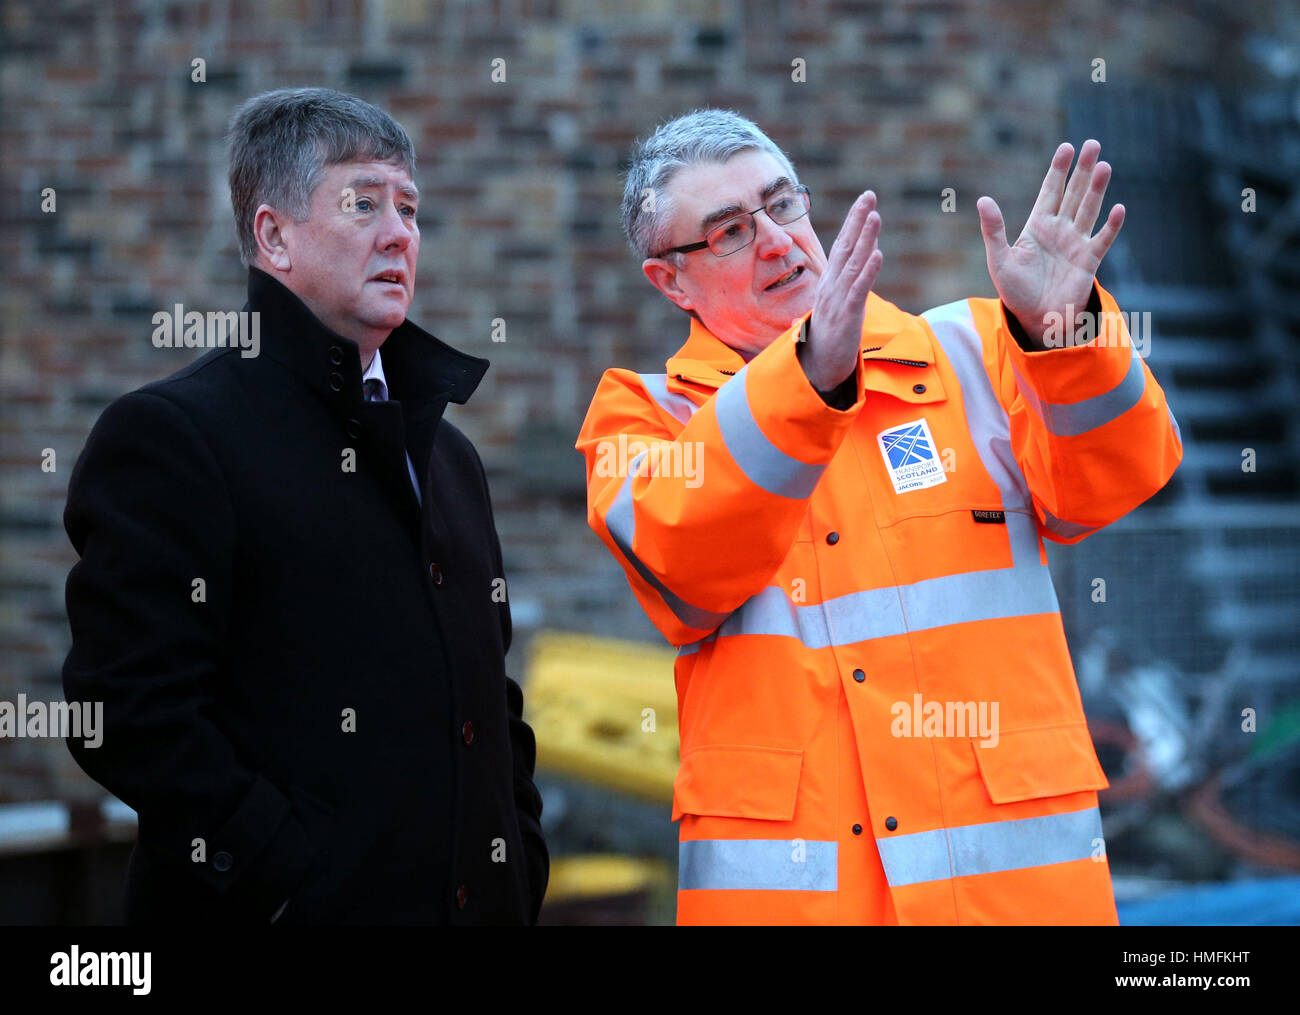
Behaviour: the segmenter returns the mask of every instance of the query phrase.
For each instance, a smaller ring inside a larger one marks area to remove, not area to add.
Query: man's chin
[[[405,319],[410,304],[405,304],[399,309],[395,306],[378,308],[361,318],[365,327],[377,330],[391,331],[401,325]]]

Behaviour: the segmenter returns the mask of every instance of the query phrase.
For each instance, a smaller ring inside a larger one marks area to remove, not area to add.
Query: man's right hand
[[[883,264],[883,254],[876,245],[882,220],[876,209],[876,195],[868,189],[855,201],[833,246],[819,282],[810,319],[807,347],[801,350],[800,361],[811,385],[819,391],[832,391],[855,371],[860,347],[866,300]]]

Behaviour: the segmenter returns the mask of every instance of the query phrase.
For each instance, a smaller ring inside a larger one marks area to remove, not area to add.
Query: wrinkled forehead
[[[704,228],[733,215],[759,207],[776,191],[792,183],[785,168],[769,152],[746,149],[724,162],[699,162],[680,170],[670,179],[667,189],[671,203],[673,228],[686,230]]]
[[[396,192],[413,200],[418,200],[419,191],[408,172],[400,163],[377,161],[351,161],[325,165],[325,175],[321,185],[328,184],[331,189],[349,189],[355,193],[368,190],[393,188]]]

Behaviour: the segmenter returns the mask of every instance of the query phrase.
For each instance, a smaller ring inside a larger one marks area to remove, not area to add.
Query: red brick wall
[[[855,193],[869,186],[879,193],[887,260],[876,291],[912,312],[967,295],[991,295],[974,204],[982,192],[998,198],[1015,238],[1064,126],[1062,96],[1070,87],[1090,87],[1091,60],[1106,59],[1108,83],[1236,81],[1254,70],[1238,55],[1249,17],[1267,33],[1271,3],[1196,2],[1177,12],[1155,3],[922,0],[915,2],[580,2],[573,0],[132,3],[10,2],[4,6],[0,109],[4,230],[0,404],[0,700],[61,698],[59,671],[69,640],[61,587],[74,557],[60,523],[68,475],[97,415],[112,397],[178,369],[196,353],[151,347],[151,314],[178,302],[200,309],[238,309],[244,297],[226,186],[222,132],[237,102],[273,87],[325,84],[387,107],[411,132],[420,162],[422,249],[414,321],[494,365],[472,403],[451,415],[476,443],[489,467],[521,642],[536,624],[653,638],[613,562],[585,527],[581,458],[570,449],[601,371],[612,364],[655,371],[685,336],[685,318],[648,287],[618,230],[619,168],[632,140],[669,116],[704,105],[728,106],[756,120],[789,152],[814,194],[814,220],[828,248]],[[60,742],[0,740],[0,801],[92,793]],[[430,191],[446,194],[453,209],[444,222],[426,215]],[[940,213],[940,189],[956,188],[957,214]],[[57,211],[41,212],[43,187],[55,187]],[[505,319],[507,341],[491,342],[492,319]],[[191,81],[193,59],[206,60],[206,82]],[[43,448],[57,452],[55,471],[40,469]],[[794,59],[806,60],[806,82],[792,81]],[[506,82],[492,82],[495,58],[505,59]]]

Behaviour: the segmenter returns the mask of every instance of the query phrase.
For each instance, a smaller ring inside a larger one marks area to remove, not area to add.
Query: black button
[[[330,348],[329,353],[330,362],[335,365],[341,364],[343,357],[343,351],[341,347],[335,346]]]
[[[347,420],[347,432],[350,438],[356,439],[360,437],[361,431],[361,426],[358,420],[352,419]]]
[[[913,391],[918,394],[923,394],[926,390],[926,385],[922,383],[918,383],[913,386]]]
[[[852,831],[854,835],[860,835],[862,831],[862,826],[859,824],[854,824],[852,827]]]
[[[830,545],[835,545],[839,540],[839,533],[832,531],[826,536],[826,542]]]
[[[890,816],[886,818],[885,825],[888,830],[892,831],[897,828],[898,823],[895,817]]]
[[[223,851],[219,851],[212,857],[212,865],[214,869],[220,872],[225,872],[230,870],[233,865],[233,857],[229,852]]]
[[[443,582],[443,577],[439,565],[435,562],[431,563],[429,568],[431,577],[435,586],[440,586]]]
[[[855,669],[853,672],[854,679],[858,682],[863,682],[866,678],[865,672],[861,669]]]
[[[465,721],[462,727],[462,733],[464,741],[467,746],[472,744],[474,737],[474,730],[471,721]]]
[[[328,380],[330,389],[335,392],[341,391],[343,386],[343,378],[340,372],[330,372]]]
[[[456,903],[458,908],[463,910],[467,903],[467,894],[465,886],[463,885],[458,887],[456,894]]]

